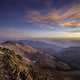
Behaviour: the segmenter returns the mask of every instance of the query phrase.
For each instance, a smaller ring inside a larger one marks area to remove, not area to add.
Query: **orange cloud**
[[[78,26],[80,27],[80,22],[65,22],[64,25],[65,26],[73,27]]]

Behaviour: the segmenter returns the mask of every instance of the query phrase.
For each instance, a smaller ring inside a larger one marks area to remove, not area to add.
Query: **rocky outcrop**
[[[15,54],[15,52],[6,48],[4,48],[0,47],[0,80],[33,80],[32,73],[32,71],[30,70],[32,70],[29,64],[28,62],[27,64],[27,60],[25,63],[25,60],[20,56]]]

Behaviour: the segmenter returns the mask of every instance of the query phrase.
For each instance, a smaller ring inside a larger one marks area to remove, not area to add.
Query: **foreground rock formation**
[[[15,52],[5,48],[0,47],[0,80],[33,80],[30,65],[28,65],[27,61],[24,61],[21,56],[15,54]]]

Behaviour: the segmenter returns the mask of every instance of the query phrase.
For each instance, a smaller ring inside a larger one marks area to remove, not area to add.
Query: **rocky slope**
[[[33,80],[32,74],[31,71],[32,73],[30,66],[29,62],[28,62],[21,58],[23,57],[20,56],[15,54],[15,52],[10,50],[9,49],[0,47],[0,80]]]

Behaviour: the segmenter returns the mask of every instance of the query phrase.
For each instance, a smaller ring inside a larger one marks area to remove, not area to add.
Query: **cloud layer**
[[[30,22],[33,23],[37,23],[44,24],[53,25],[53,27],[55,27],[54,24],[58,25],[59,26],[65,26],[66,28],[66,26],[70,27],[75,26],[75,27],[80,26],[80,5],[75,5],[65,11],[64,9],[55,10],[57,9],[54,10],[53,8],[52,10],[47,12],[48,13],[43,13],[39,11],[35,10],[29,11],[25,14],[24,18],[25,20]]]

